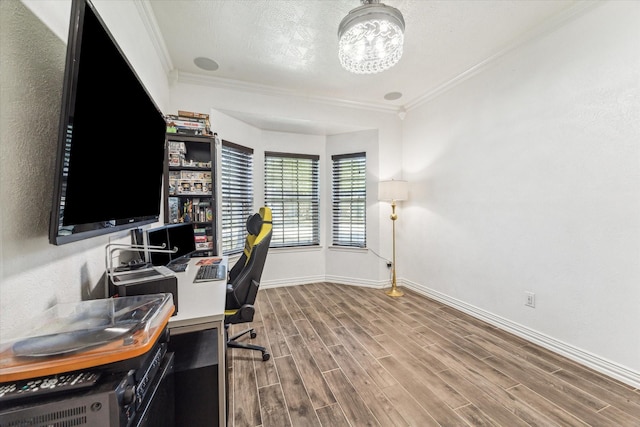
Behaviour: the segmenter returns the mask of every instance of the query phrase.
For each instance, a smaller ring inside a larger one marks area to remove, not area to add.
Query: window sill
[[[269,247],[269,251],[286,253],[287,252],[310,252],[321,251],[324,247],[317,245],[312,245],[310,246],[302,246],[280,247]]]
[[[368,252],[369,249],[366,247],[363,248],[346,246],[329,246],[328,249],[332,251],[345,252]]]

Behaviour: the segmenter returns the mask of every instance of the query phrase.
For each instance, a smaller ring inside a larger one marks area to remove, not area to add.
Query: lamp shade
[[[383,201],[402,201],[408,199],[408,182],[403,180],[390,180],[379,182],[378,193],[378,200]]]

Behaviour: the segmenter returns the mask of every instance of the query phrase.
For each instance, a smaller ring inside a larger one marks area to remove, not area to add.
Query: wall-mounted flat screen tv
[[[158,221],[160,213],[166,124],[163,116],[89,0],[73,0],[65,67],[55,180],[49,237],[50,243],[58,245],[131,228]]]

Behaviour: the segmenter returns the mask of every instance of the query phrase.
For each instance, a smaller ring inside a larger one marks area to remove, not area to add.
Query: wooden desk
[[[218,403],[218,424],[212,421],[211,425],[226,426],[226,340],[224,326],[224,315],[226,296],[226,280],[220,280],[194,283],[194,278],[198,268],[197,263],[208,258],[194,258],[190,260],[186,271],[177,273],[179,309],[177,315],[170,318],[168,325],[171,337],[170,341],[178,342],[188,338],[188,334],[195,335],[201,332],[215,332],[217,339],[217,361],[211,361],[217,363]],[[228,257],[216,257],[222,258],[221,263],[228,268]],[[180,350],[178,347],[176,354],[176,364],[180,358]],[[180,397],[176,394],[176,399]]]

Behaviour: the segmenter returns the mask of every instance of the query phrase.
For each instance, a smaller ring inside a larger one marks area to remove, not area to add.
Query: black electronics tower
[[[175,397],[175,418],[176,426],[185,426],[194,427],[205,426],[210,427],[219,425],[218,390],[219,383],[218,368],[217,328],[179,335],[172,335],[170,339],[170,349],[178,349],[175,353],[176,357],[174,375]]]

